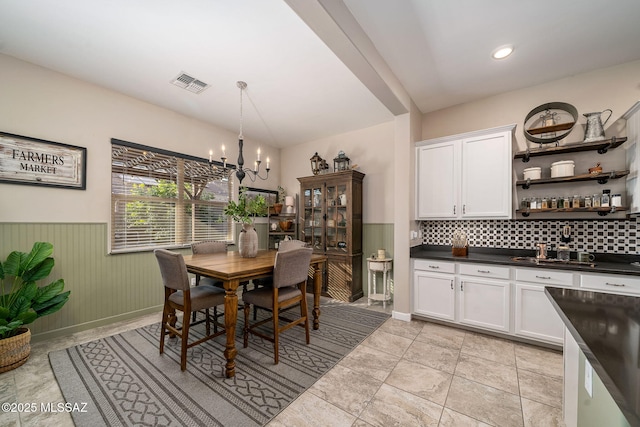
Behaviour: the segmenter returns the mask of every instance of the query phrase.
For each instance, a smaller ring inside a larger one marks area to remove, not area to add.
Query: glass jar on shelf
[[[558,200],[554,195],[552,198],[551,196],[551,200],[550,207],[553,209],[557,209],[558,207]]]
[[[548,203],[548,199],[545,195],[545,197],[542,197],[541,202],[541,208],[543,209],[547,209],[549,207]]]
[[[570,208],[571,208],[571,200],[569,196],[564,196],[564,199],[563,206],[565,209]]]
[[[572,208],[580,208],[581,204],[581,200],[579,195],[574,195],[572,201]]]
[[[584,206],[585,208],[589,208],[592,207],[592,200],[591,196],[586,195],[584,199]]]
[[[595,207],[600,207],[601,205],[601,195],[598,193],[597,193],[592,196],[592,206]]]

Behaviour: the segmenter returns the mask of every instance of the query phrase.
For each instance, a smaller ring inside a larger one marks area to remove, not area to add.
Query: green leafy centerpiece
[[[238,248],[239,252],[242,257],[256,257],[258,250],[258,236],[253,224],[255,216],[260,215],[265,215],[268,209],[266,201],[263,195],[258,195],[249,199],[246,193],[246,188],[241,188],[239,195],[238,202],[230,201],[224,210],[224,214],[232,218],[234,222],[241,223],[243,228],[240,233],[238,239]]]

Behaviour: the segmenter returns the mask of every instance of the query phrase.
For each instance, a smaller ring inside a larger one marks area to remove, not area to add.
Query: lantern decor
[[[323,159],[319,156],[317,152],[310,158],[311,166],[311,168],[314,175],[318,175],[322,169],[322,165]]]
[[[345,154],[343,151],[339,151],[338,156],[334,158],[334,172],[346,170],[350,169],[350,160]]]

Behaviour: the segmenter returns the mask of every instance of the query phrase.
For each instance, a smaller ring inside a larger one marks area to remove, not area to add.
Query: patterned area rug
[[[311,330],[311,345],[305,345],[304,329],[296,326],[280,335],[280,363],[274,366],[272,343],[251,335],[248,348],[242,348],[243,312],[238,312],[236,374],[231,380],[224,377],[224,335],[189,349],[187,371],[180,371],[180,343],[178,339],[166,340],[164,355],[160,355],[158,350],[160,330],[159,323],[58,351],[49,353],[50,362],[66,402],[87,402],[86,412],[72,413],[76,426],[260,426],[268,422],[361,342],[390,316],[385,314],[343,304],[327,302],[321,306],[320,330]],[[202,336],[204,328],[203,324],[192,328],[191,339]]]

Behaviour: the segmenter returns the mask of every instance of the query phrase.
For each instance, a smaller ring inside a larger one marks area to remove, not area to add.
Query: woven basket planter
[[[31,333],[28,328],[20,328],[18,335],[4,339],[0,339],[0,373],[6,372],[16,368],[24,364],[28,360],[30,353],[30,345]]]

